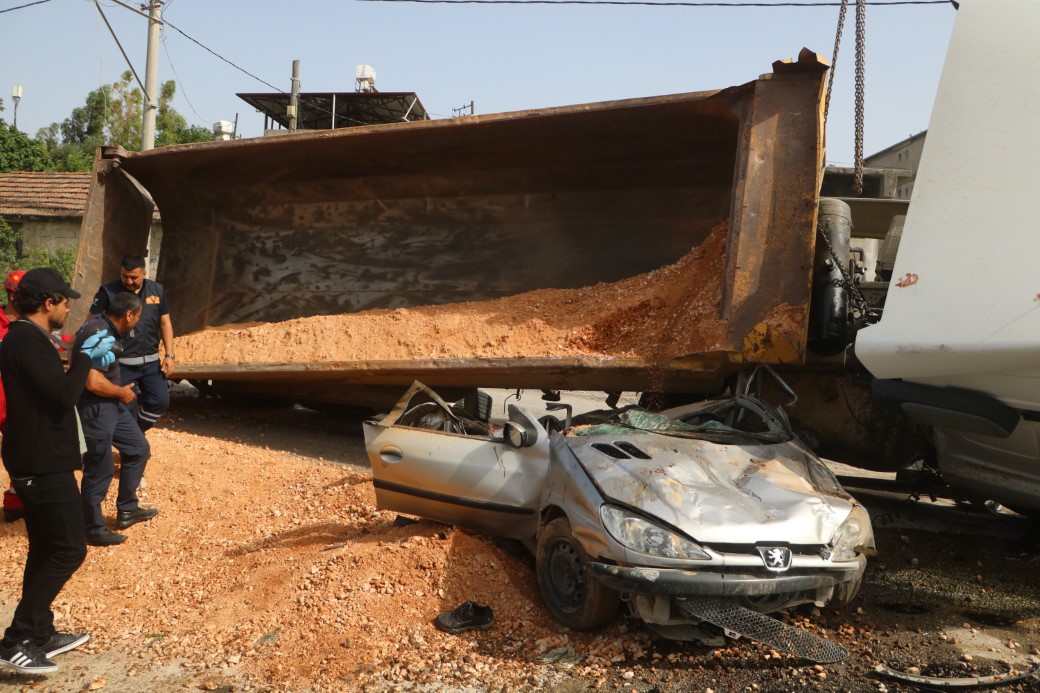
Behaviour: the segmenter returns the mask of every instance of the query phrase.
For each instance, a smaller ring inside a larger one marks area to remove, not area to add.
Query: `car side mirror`
[[[533,445],[537,436],[535,432],[526,429],[513,422],[504,423],[503,436],[507,443],[515,448],[522,448],[529,447]]]

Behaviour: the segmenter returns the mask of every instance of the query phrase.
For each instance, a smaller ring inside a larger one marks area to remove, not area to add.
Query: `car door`
[[[548,467],[549,450],[547,433],[529,413],[513,404],[509,408],[510,422],[522,428],[527,436],[525,447],[515,447],[504,438],[502,426],[494,426],[491,435],[476,435],[404,425],[401,420],[412,395],[420,391],[446,409],[451,409],[432,391],[416,382],[391,414],[381,419],[364,422],[366,448],[372,469],[378,507],[476,529],[493,535],[530,540],[536,532],[538,506]]]

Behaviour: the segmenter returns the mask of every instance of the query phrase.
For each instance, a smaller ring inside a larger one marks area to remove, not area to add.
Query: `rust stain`
[[[918,283],[919,278],[917,274],[910,273],[906,273],[906,275],[895,283],[897,287],[902,288],[912,286]]]

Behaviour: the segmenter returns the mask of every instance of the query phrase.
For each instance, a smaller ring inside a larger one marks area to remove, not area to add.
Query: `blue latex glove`
[[[81,352],[89,358],[95,368],[102,369],[106,369],[114,363],[116,359],[116,355],[111,351],[115,341],[115,337],[108,335],[108,330],[102,330],[88,337],[81,346]]]

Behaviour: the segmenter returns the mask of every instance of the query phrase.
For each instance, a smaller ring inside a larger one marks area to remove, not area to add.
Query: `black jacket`
[[[86,358],[79,358],[67,373],[53,343],[41,328],[26,320],[18,320],[12,324],[0,347],[0,373],[7,398],[7,420],[0,450],[4,464],[10,476],[25,477],[76,470],[82,467],[75,411],[75,405],[84,389],[91,362]]]

